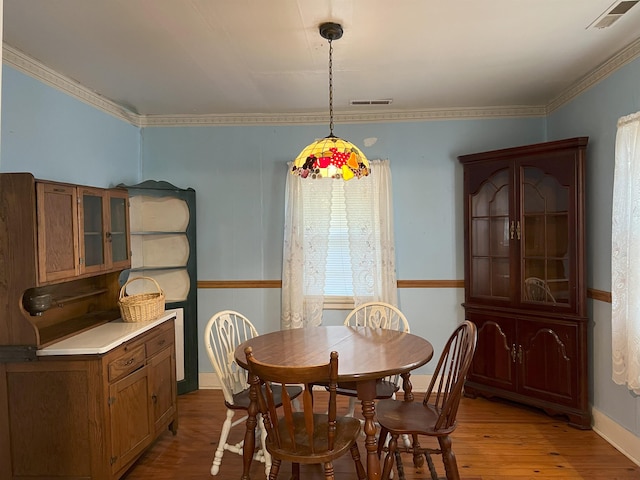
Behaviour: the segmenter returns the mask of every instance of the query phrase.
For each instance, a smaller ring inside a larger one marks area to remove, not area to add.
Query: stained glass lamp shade
[[[341,178],[345,180],[367,176],[370,170],[369,162],[364,154],[352,143],[335,136],[328,137],[318,140],[305,147],[295,160],[291,172],[305,178]]]

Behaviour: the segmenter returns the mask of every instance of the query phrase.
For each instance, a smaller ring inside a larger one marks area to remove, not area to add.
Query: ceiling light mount
[[[337,40],[341,38],[343,34],[343,30],[341,25],[336,23],[331,22],[322,23],[319,27],[319,31],[321,36],[326,39],[330,41]]]

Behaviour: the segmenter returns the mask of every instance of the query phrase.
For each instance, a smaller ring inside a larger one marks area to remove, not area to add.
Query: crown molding
[[[609,59],[562,93],[550,102],[547,108],[547,113],[551,113],[569,102],[620,68],[634,60],[640,56],[640,38]]]
[[[448,119],[471,119],[482,118],[546,116],[546,106],[505,106],[500,107],[465,108],[449,109],[436,109],[408,111],[363,112],[357,113],[334,113],[334,120],[336,124],[362,123],[403,122]],[[243,115],[143,115],[140,119],[140,125],[144,127],[163,126],[203,126],[266,125],[300,125],[327,124],[329,120],[327,113],[311,113],[313,114]]]
[[[260,114],[234,115],[139,115],[99,95],[82,85],[44,65],[20,51],[3,43],[2,60],[8,65],[97,109],[138,127],[229,126],[296,125],[326,124],[329,116],[325,113],[264,115]],[[334,113],[335,123],[378,123],[423,121],[434,120],[525,117],[544,117],[566,104],[591,87],[618,69],[636,59],[640,54],[640,38],[618,53],[560,94],[547,105],[539,106],[504,106],[472,108],[433,109],[409,111],[397,111],[346,113]]]
[[[140,126],[139,121],[140,116],[109,100],[99,95],[80,84],[44,65],[20,51],[3,42],[2,59],[3,63],[11,66],[17,70],[67,94],[91,106],[136,126]]]

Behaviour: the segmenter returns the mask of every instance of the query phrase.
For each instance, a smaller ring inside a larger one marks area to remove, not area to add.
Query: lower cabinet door
[[[149,396],[149,367],[145,366],[109,386],[109,401],[111,436],[111,454],[110,461],[113,473],[117,472],[138,456],[151,442],[153,437]]]
[[[157,434],[168,425],[173,418],[176,408],[176,396],[175,365],[175,356],[173,347],[170,347],[163,350],[151,358],[148,363],[149,366],[151,409],[153,419],[154,433]]]
[[[469,313],[466,318],[476,324],[478,334],[476,350],[470,372],[468,376],[468,381],[509,391],[516,391],[516,370],[513,356],[516,348],[515,343],[515,323],[513,319],[490,315]]]
[[[519,350],[517,354],[519,373],[519,392],[525,395],[534,397],[541,400],[568,406],[576,406],[576,400],[578,396],[578,373],[580,369],[579,353],[577,349],[578,339],[578,328],[575,322],[566,324],[559,322],[519,320],[518,326]]]

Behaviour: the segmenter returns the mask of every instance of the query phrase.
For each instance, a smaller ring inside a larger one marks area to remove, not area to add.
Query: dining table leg
[[[362,381],[357,383],[357,389],[358,397],[361,401],[364,420],[365,445],[367,458],[367,480],[379,480],[381,477],[381,470],[380,459],[377,454],[376,427],[374,420],[375,412],[376,380],[371,381]]]
[[[412,384],[410,380],[410,372],[406,372],[401,374],[401,379],[402,377],[403,383],[404,401],[406,401],[410,402],[414,400],[414,398],[412,390]]]
[[[246,429],[243,447],[243,470],[241,480],[250,480],[250,469],[255,448],[255,431],[257,424],[258,403],[257,398],[257,388],[260,388],[260,381],[258,377],[248,374],[248,382],[250,385],[249,397],[250,401],[248,409],[248,415],[246,423]]]

